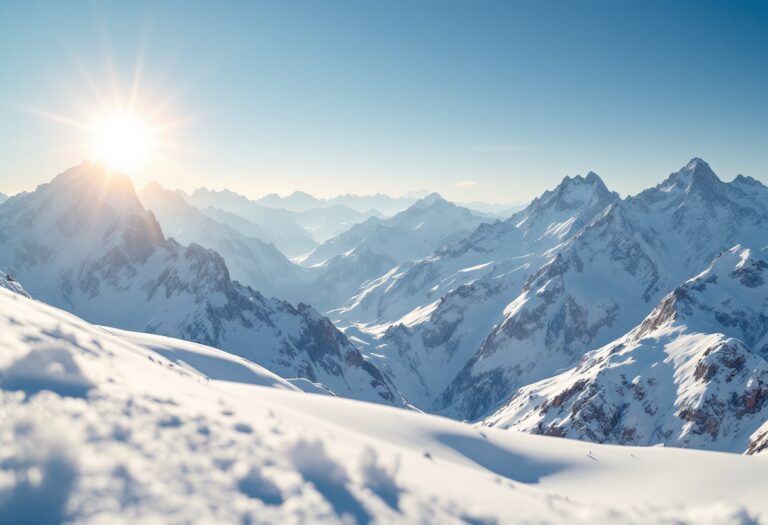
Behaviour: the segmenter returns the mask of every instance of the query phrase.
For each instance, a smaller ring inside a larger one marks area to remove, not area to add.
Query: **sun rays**
[[[89,69],[75,54],[70,54],[75,74],[69,83],[64,81],[60,87],[69,110],[59,111],[22,106],[20,110],[73,129],[72,139],[59,147],[71,154],[73,163],[85,159],[101,163],[110,170],[134,177],[142,173],[172,170],[185,153],[193,150],[179,136],[178,128],[195,119],[195,115],[180,115],[174,107],[183,87],[183,83],[175,82],[172,89],[168,89],[167,82],[148,85],[145,78],[145,58],[142,45],[132,72],[122,78],[115,67],[108,44],[105,44],[104,67]],[[163,74],[155,77],[168,80]]]
[[[90,140],[92,152],[95,159],[106,164],[109,168],[125,173],[129,173],[141,167],[148,159],[152,149],[154,132],[141,117],[133,113],[125,111],[108,113],[96,120],[90,127]]]

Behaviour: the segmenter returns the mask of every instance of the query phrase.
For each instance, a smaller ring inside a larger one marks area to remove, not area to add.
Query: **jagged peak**
[[[766,186],[760,181],[750,176],[746,176],[742,174],[738,174],[731,183],[740,186],[747,186],[753,188],[765,188]]]
[[[654,187],[645,190],[634,197],[627,198],[631,200],[637,199],[650,204],[660,201],[665,201],[671,198],[686,198],[690,195],[697,195],[711,201],[723,198],[726,193],[725,183],[716,175],[707,162],[698,157],[694,157],[679,170],[670,174],[665,180]]]
[[[420,199],[410,207],[413,208],[425,208],[434,206],[436,204],[443,204],[448,203],[438,192],[433,192],[428,195]]]
[[[563,187],[568,187],[574,185],[580,185],[587,184],[608,190],[603,181],[599,175],[593,171],[589,171],[585,177],[579,174],[572,176],[565,176],[562,180],[557,189]]]
[[[251,200],[244,196],[226,188],[220,190],[210,189],[206,187],[201,187],[193,191],[192,197],[203,196],[223,196],[246,200]]]
[[[689,192],[693,190],[701,189],[702,190],[711,189],[713,185],[720,185],[722,182],[711,168],[709,164],[700,158],[695,157],[678,171],[670,175],[668,182],[684,189]]]
[[[590,171],[586,176],[578,175],[564,177],[558,186],[551,190],[547,190],[540,196],[534,199],[529,207],[512,216],[511,220],[528,214],[533,210],[554,207],[568,209],[592,203],[608,203],[619,198],[615,192],[611,192],[600,177],[594,172]]]
[[[126,175],[110,169],[104,164],[86,161],[65,171],[57,176],[49,183],[39,186],[34,193],[43,194],[53,193],[59,196],[68,196],[69,204],[83,203],[94,209],[101,207],[110,207],[119,213],[143,213],[144,209],[140,202],[131,178]]]

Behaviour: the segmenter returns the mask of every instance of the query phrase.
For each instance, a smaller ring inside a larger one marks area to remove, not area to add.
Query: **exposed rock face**
[[[486,420],[485,424],[544,434],[611,443],[647,445],[662,443],[669,445],[743,452],[763,450],[764,437],[751,438],[768,418],[768,369],[763,340],[768,333],[768,286],[764,281],[768,273],[768,261],[763,254],[738,246],[720,256],[703,272],[666,296],[646,319],[626,335],[586,355],[571,369],[523,388],[502,408]]]
[[[675,285],[700,271],[713,258],[739,240],[758,247],[768,245],[768,217],[766,188],[753,181],[737,180],[731,183],[721,182],[703,160],[694,160],[656,187],[624,200],[613,203],[571,237],[549,251],[553,258],[531,277],[522,288],[522,293],[505,308],[503,320],[491,330],[473,357],[440,397],[433,408],[448,415],[464,419],[483,418],[505,403],[511,393],[525,385],[552,375],[562,368],[574,365],[585,352],[603,345],[625,333],[641,321]],[[759,278],[744,276],[757,284]]]
[[[493,327],[503,321],[505,307],[519,295],[524,284],[539,267],[552,259],[552,253],[585,224],[592,221],[618,200],[618,196],[608,191],[597,175],[591,174],[586,177],[566,177],[558,188],[545,194],[507,221],[481,225],[466,239],[449,244],[426,259],[405,264],[392,270],[366,287],[343,308],[332,312],[331,316],[342,324],[355,323],[349,332],[370,345],[372,358],[395,378],[410,401],[425,409],[431,409],[436,400],[477,351]],[[363,330],[359,330],[360,323],[368,324]],[[452,412],[439,409],[445,413],[458,416]]]
[[[12,276],[7,274],[3,272],[0,272],[0,287],[11,291],[15,293],[29,298],[29,294],[23,289],[22,285],[15,280]]]
[[[87,163],[69,170],[31,193],[14,197],[0,208],[0,266],[26,284],[33,297],[71,311],[93,323],[178,337],[213,346],[241,355],[286,377],[302,377],[320,383],[340,395],[388,403],[400,403],[387,379],[326,319],[305,304],[295,308],[282,300],[265,298],[262,294],[233,280],[220,254],[193,243],[185,247],[171,239],[166,240],[154,215],[143,208],[128,178],[108,172],[101,166]]]

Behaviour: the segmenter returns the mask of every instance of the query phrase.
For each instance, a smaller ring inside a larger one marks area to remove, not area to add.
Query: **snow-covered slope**
[[[481,225],[467,238],[449,245],[421,261],[402,265],[369,285],[344,308],[331,312],[332,318],[347,327],[345,332],[365,345],[365,352],[394,379],[412,403],[428,410],[473,357],[490,331],[503,320],[505,307],[517,297],[529,276],[550,259],[583,224],[588,224],[618,200],[618,196],[609,191],[596,174],[586,176],[566,177],[558,187],[535,200],[524,210],[507,221]]]
[[[484,219],[443,199],[437,194],[431,194],[404,211],[388,219],[371,218],[354,226],[340,235],[324,243],[301,261],[302,265],[313,268],[316,294],[310,301],[324,309],[331,309],[342,305],[352,296],[356,294],[361,286],[381,276],[400,263],[421,258],[428,255],[442,245],[467,234],[480,224]]]
[[[374,323],[392,322],[417,308],[421,308],[463,285],[482,279],[513,275],[518,289],[527,276],[552,257],[550,251],[557,247],[611,204],[618,200],[618,195],[610,192],[596,174],[591,173],[586,177],[565,177],[557,188],[546,192],[527,207],[507,220],[481,224],[468,236],[439,249],[424,259],[403,264],[382,278],[371,283],[334,315],[345,323]]]
[[[104,331],[117,338],[130,344],[160,355],[170,362],[186,371],[198,374],[207,380],[216,380],[256,385],[293,391],[300,391],[291,382],[246,359],[215,348],[170,337],[144,333],[127,331],[109,327],[101,327]]]
[[[668,445],[742,452],[748,449],[757,429],[768,420],[768,261],[762,253],[738,246],[721,255],[704,271],[667,295],[644,321],[626,335],[583,357],[575,367],[556,376],[522,388],[506,406],[484,422],[488,425],[603,442],[647,445],[661,443]]]
[[[489,429],[485,431],[442,418],[354,401],[292,392],[281,380],[250,364],[273,388],[234,377],[210,377],[201,373],[178,348],[203,357],[222,355],[213,349],[187,348],[183,343],[117,332],[117,336],[49,306],[0,289],[0,404],[3,414],[0,450],[0,523],[439,523],[753,523],[768,511],[763,486],[766,458],[655,448],[613,447]]]
[[[62,174],[33,192],[12,198],[0,208],[0,266],[20,280],[33,297],[76,313],[91,322],[131,330],[168,335],[217,347],[245,357],[287,377],[302,377],[323,385],[339,395],[389,403],[400,403],[388,382],[329,321],[304,303],[296,307],[277,299],[267,299],[262,294],[231,280],[226,264],[219,254],[192,243],[187,248],[165,238],[153,214],[143,208],[128,177],[107,172],[102,166],[85,163]]]
[[[314,249],[317,245],[309,233],[297,224],[291,212],[260,205],[246,197],[228,190],[216,191],[200,188],[187,197],[189,202],[219,222],[223,222],[240,230],[242,234],[251,237],[256,237],[273,244],[283,253],[290,258],[308,253]],[[231,221],[227,222],[217,210],[221,210],[240,217],[246,221],[239,220],[230,216]],[[257,227],[253,228],[254,223]]]
[[[0,193],[0,204],[1,204],[6,201],[9,197],[5,194],[1,192]]]
[[[153,212],[158,220],[165,235],[174,239],[183,245],[194,243],[214,250],[223,257],[232,278],[257,290],[268,297],[276,296],[293,301],[301,300],[299,290],[302,286],[302,280],[305,276],[301,269],[292,263],[272,245],[254,237],[245,236],[236,229],[228,225],[217,222],[187,202],[181,193],[165,189],[156,182],[148,185],[139,192],[139,197],[145,208]]]
[[[489,334],[471,360],[440,398],[434,409],[462,418],[474,419],[489,415],[518,388],[552,375],[562,368],[574,365],[585,352],[603,345],[624,334],[648,315],[661,298],[681,282],[700,271],[719,253],[737,243],[760,247],[768,245],[768,212],[765,201],[755,197],[760,191],[744,192],[740,182],[726,183],[720,180],[702,159],[695,159],[655,188],[613,204],[556,250],[556,256],[529,279],[518,296],[504,310],[504,318]]]

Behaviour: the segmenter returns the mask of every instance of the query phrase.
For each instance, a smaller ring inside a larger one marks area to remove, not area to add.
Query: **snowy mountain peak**
[[[4,204],[0,218],[0,229],[5,232],[7,245],[6,256],[12,257],[12,238],[24,243],[25,248],[14,255],[19,258],[14,264],[21,265],[23,261],[32,262],[53,261],[61,252],[86,254],[105,250],[118,249],[112,255],[132,261],[142,261],[165,240],[159,224],[152,213],[145,211],[129,177],[106,169],[103,165],[85,162],[55,177],[51,182],[41,185],[33,192],[18,195]],[[4,269],[17,272],[19,268],[11,264]]]
[[[570,209],[581,206],[587,203],[593,203],[603,201],[607,203],[618,197],[608,189],[600,177],[595,173],[590,171],[586,177],[580,175],[572,176],[566,176],[558,186],[553,190],[546,192],[534,202],[538,201],[539,206],[555,206],[561,209]]]
[[[438,192],[433,192],[428,195],[420,199],[410,207],[413,208],[425,208],[433,206],[437,204],[449,204]]]
[[[750,176],[746,176],[742,174],[738,174],[733,181],[741,184],[754,185],[762,185],[762,183]]]
[[[715,197],[717,189],[723,183],[705,161],[699,158],[694,158],[677,172],[671,174],[659,187],[660,190],[669,194],[688,193],[697,192],[706,196]]]
[[[707,163],[703,160],[699,158],[694,158],[682,169],[678,173],[681,179],[689,179],[691,185],[708,185],[722,182]]]
[[[86,161],[77,166],[71,168],[54,178],[50,183],[42,185],[36,193],[43,193],[49,198],[55,196],[58,201],[66,200],[69,204],[80,204],[94,209],[103,208],[110,208],[118,213],[140,213],[144,211],[135,191],[132,181],[128,176],[111,170],[101,163],[93,163]]]

